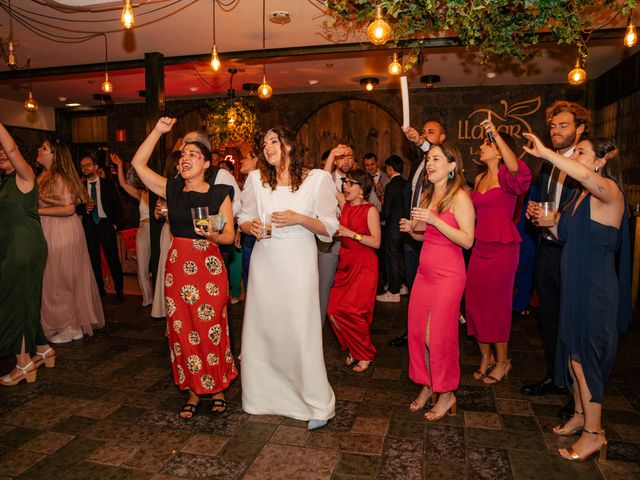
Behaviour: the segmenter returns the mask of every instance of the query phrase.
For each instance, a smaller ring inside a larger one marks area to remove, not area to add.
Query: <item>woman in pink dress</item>
[[[376,207],[367,201],[373,186],[371,178],[364,170],[356,170],[348,173],[343,182],[343,195],[338,195],[338,201],[342,208],[338,233],[341,238],[338,266],[329,297],[327,316],[343,350],[349,351],[344,364],[351,366],[356,363],[352,370],[358,373],[364,372],[375,358],[376,350],[371,340],[370,328],[372,322],[378,278],[378,258],[375,251],[380,245],[381,234],[379,214]]]
[[[518,197],[526,193],[530,186],[532,175],[527,165],[516,157],[514,140],[507,134],[500,134],[488,118],[483,124],[488,136],[480,147],[480,160],[488,169],[476,177],[474,190],[471,196],[477,215],[475,242],[469,263],[465,299],[468,334],[475,337],[481,352],[480,368],[473,373],[475,378],[489,384],[497,383],[508,376],[511,366],[508,350],[511,326],[513,290],[519,255],[519,245],[522,240],[514,220],[514,212]],[[496,356],[491,353],[491,343],[495,344]]]
[[[431,147],[427,154],[425,182],[420,207],[412,209],[412,220],[402,219],[399,224],[402,231],[410,233],[414,239],[423,240],[418,269],[410,296],[408,318],[409,376],[415,382],[424,386],[419,395],[410,405],[410,410],[415,412],[423,408],[433,393],[440,393],[437,403],[424,416],[429,421],[439,420],[448,412],[455,416],[456,399],[454,393],[458,387],[460,378],[458,332],[459,307],[464,288],[466,276],[462,248],[470,248],[473,243],[475,217],[471,200],[463,188],[464,180],[460,172],[462,165],[461,153],[452,145],[445,143]]]
[[[45,168],[44,172],[38,177],[39,213],[48,251],[43,278],[43,284],[41,304],[41,321],[44,332],[51,343],[65,343],[83,338],[84,334],[93,335],[93,328],[102,328],[105,323],[104,315],[98,287],[92,270],[85,236],[80,217],[76,213],[76,204],[90,200],[87,192],[80,180],[72,160],[69,148],[61,140],[46,140],[38,150],[37,162]]]

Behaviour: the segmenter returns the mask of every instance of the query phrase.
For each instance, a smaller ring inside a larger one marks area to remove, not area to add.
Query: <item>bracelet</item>
[[[355,233],[354,233],[352,237],[355,240],[359,242],[362,240],[363,236],[361,234]]]

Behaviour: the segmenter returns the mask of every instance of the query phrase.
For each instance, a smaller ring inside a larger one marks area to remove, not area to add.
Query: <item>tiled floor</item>
[[[105,303],[107,326],[92,338],[59,347],[56,369],[40,369],[36,384],[0,389],[0,480],[13,477],[48,480],[65,479],[287,479],[471,479],[640,478],[640,329],[636,322],[631,333],[621,339],[616,368],[606,392],[604,423],[610,443],[608,462],[601,464],[593,461],[577,464],[560,459],[555,449],[572,441],[553,436],[549,429],[558,422],[555,414],[565,399],[555,395],[525,399],[518,390],[525,381],[538,379],[543,373],[535,317],[514,317],[512,341],[513,372],[508,380],[491,388],[474,380],[471,374],[479,362],[475,347],[461,327],[462,384],[458,392],[458,416],[427,424],[420,413],[409,413],[407,406],[420,389],[407,379],[407,349],[388,347],[387,341],[403,331],[406,318],[406,299],[400,305],[379,304],[373,328],[374,342],[380,351],[376,363],[363,374],[356,374],[342,365],[343,355],[327,325],[324,338],[326,363],[337,398],[337,416],[323,429],[308,433],[303,422],[281,417],[248,415],[241,411],[239,379],[229,388],[230,410],[219,418],[202,412],[190,422],[181,421],[176,414],[184,399],[172,382],[162,323],[148,318],[149,309],[139,307],[139,297],[129,296],[125,304]],[[232,307],[237,335],[242,314],[242,303]],[[0,361],[1,375],[11,368],[11,358]]]

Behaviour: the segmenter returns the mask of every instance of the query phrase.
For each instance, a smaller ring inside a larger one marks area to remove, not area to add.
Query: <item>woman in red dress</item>
[[[352,369],[359,373],[364,372],[375,357],[376,350],[371,341],[370,328],[372,321],[378,277],[378,261],[375,249],[379,248],[381,236],[380,220],[378,212],[374,205],[366,201],[372,189],[371,177],[362,170],[356,170],[348,173],[343,183],[343,195],[338,194],[338,200],[342,209],[338,234],[341,238],[338,267],[330,293],[327,314],[333,329],[343,350],[349,351],[344,364],[348,366],[358,362]]]
[[[518,262],[521,238],[514,221],[514,213],[518,197],[526,193],[530,186],[532,175],[527,165],[516,157],[514,140],[507,134],[500,134],[488,118],[482,123],[488,134],[480,149],[480,160],[488,169],[476,177],[474,190],[471,196],[477,215],[475,242],[469,263],[465,299],[468,334],[475,337],[481,353],[480,368],[473,373],[475,378],[489,384],[497,383],[508,376],[511,368],[511,360],[508,353],[508,344],[511,328],[513,289]],[[492,342],[496,349],[496,358],[491,351]]]
[[[146,165],[158,139],[171,129],[176,120],[163,116],[135,154],[132,165],[147,188],[167,200],[172,240],[166,265],[165,290],[167,327],[174,380],[181,390],[189,390],[189,399],[180,412],[180,417],[186,420],[194,415],[202,395],[213,395],[212,413],[220,413],[226,410],[224,392],[237,373],[230,347],[227,317],[228,286],[227,273],[217,244],[231,244],[234,238],[231,198],[234,190],[224,185],[210,185],[205,179],[205,173],[210,165],[211,152],[200,142],[187,142],[183,147],[178,166],[180,179],[168,179],[157,174]],[[210,215],[218,213],[226,220],[221,231],[213,231],[210,222],[208,229],[194,228],[190,208],[208,206]]]
[[[470,198],[463,188],[464,180],[461,174],[462,159],[458,150],[449,143],[431,146],[427,154],[425,182],[420,207],[412,209],[412,220],[401,219],[399,228],[417,240],[423,240],[418,269],[410,296],[408,319],[409,375],[414,382],[424,386],[419,395],[410,405],[410,410],[415,412],[423,408],[433,393],[440,393],[437,403],[425,415],[425,420],[432,421],[440,420],[448,411],[455,415],[456,400],[454,392],[458,387],[460,378],[458,332],[459,306],[464,289],[466,276],[462,248],[469,248],[473,245],[475,216]]]

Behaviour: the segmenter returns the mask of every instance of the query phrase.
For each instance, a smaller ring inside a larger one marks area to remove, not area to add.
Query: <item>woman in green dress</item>
[[[48,344],[40,324],[40,310],[42,279],[47,249],[38,214],[38,196],[34,172],[19,152],[14,141],[2,124],[0,124],[0,171],[3,175],[0,185],[0,356],[16,354],[16,366],[10,373],[0,379],[0,385],[5,386],[15,385],[26,379],[29,384],[35,381],[37,367],[44,362],[48,368],[54,366],[55,353]]]

